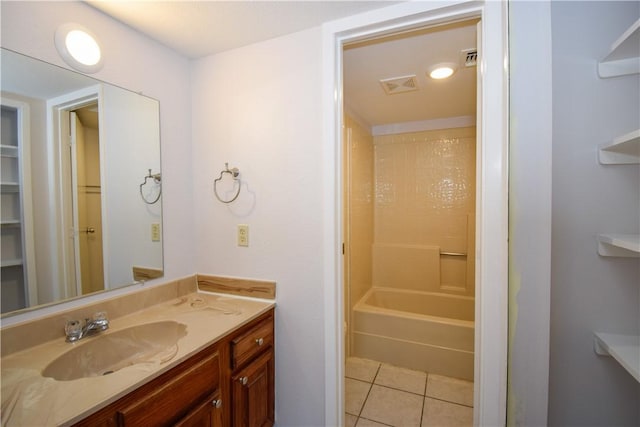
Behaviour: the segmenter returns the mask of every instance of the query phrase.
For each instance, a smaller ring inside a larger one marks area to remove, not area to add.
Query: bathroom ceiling
[[[193,59],[236,48],[320,25],[324,22],[391,5],[400,1],[274,1],[254,0],[214,1],[192,0],[155,1],[146,0],[124,1],[85,0],[88,4],[101,11],[160,42],[187,57]]]
[[[468,21],[359,43],[346,47],[344,54],[344,90],[346,110],[356,114],[361,121],[371,126],[463,116],[475,116],[476,67],[466,68],[460,64],[462,50],[476,47],[476,23]],[[324,22],[396,4],[401,1],[264,1],[260,0],[210,1],[187,0],[159,1],[140,0],[108,1],[85,0],[88,4],[171,48],[186,57],[195,59],[320,25]],[[386,95],[379,79],[416,75],[417,91]],[[458,70],[451,78],[441,81],[432,80],[425,74],[430,66],[442,62],[458,63]]]
[[[467,49],[476,48],[476,21],[468,21],[449,25],[432,28],[351,45],[345,48],[343,64],[344,70],[344,97],[346,110],[354,114],[365,124],[372,126],[464,116],[476,116],[476,66],[468,68],[464,66],[464,55],[460,53]],[[387,95],[380,81],[382,79],[411,76],[416,75],[417,90]],[[430,67],[443,62],[455,63],[459,67],[452,77],[442,80],[432,80],[427,74]]]

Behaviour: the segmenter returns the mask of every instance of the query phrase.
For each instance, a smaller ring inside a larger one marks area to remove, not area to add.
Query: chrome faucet
[[[83,325],[79,320],[73,320],[67,321],[65,327],[66,341],[73,343],[85,337],[109,329],[109,321],[106,312],[96,312],[92,319],[86,318]]]

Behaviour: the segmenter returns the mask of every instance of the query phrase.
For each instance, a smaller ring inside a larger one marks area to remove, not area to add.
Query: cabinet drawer
[[[269,317],[252,328],[240,336],[232,340],[231,345],[231,362],[234,369],[251,359],[263,350],[272,346],[274,336],[273,327],[273,317]]]
[[[217,352],[194,364],[194,365],[173,378],[159,385],[155,389],[146,391],[144,396],[121,409],[117,411],[118,426],[162,426],[172,424],[185,414],[191,407],[195,403],[207,396],[213,394],[219,386],[220,380],[220,359]]]

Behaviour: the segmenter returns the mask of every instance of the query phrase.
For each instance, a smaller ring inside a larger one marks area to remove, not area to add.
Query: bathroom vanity
[[[61,330],[59,338],[2,357],[2,425],[155,426],[172,425],[189,426],[271,426],[274,422],[274,302],[194,292],[112,320],[109,330],[73,343],[67,343]],[[127,345],[128,341],[135,341],[141,346],[166,339],[170,339],[160,350],[140,360],[125,361],[115,369],[102,367],[94,360],[102,342],[110,342],[105,349]],[[90,361],[78,371],[75,366],[72,377],[64,366],[67,360],[81,360],[68,358],[70,352],[77,352]],[[110,335],[119,338],[107,341]]]
[[[80,426],[134,426],[147,425],[160,426],[165,425],[188,426],[268,426],[274,423],[274,389],[273,308],[239,330],[228,335],[152,381],[76,424]]]

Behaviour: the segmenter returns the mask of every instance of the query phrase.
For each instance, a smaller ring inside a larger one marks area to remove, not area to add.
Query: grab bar
[[[467,253],[453,252],[442,252],[441,250],[440,255],[451,256],[467,257]]]

